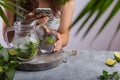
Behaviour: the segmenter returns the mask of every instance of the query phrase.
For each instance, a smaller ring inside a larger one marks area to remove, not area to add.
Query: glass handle
[[[6,29],[4,36],[5,41],[8,47],[11,48],[11,44],[10,46],[9,42],[7,33],[11,31],[15,31],[15,28],[12,28],[10,27]]]

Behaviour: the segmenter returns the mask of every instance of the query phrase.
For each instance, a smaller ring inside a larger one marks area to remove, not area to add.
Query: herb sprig
[[[0,80],[13,80],[13,79],[15,75],[15,68],[20,64],[15,60],[14,56],[15,58],[15,56],[10,55],[7,49],[5,48],[0,44]]]
[[[96,79],[101,80],[119,80],[120,79],[120,75],[117,71],[110,74],[110,73],[107,72],[109,71],[103,70],[102,75],[101,75]]]

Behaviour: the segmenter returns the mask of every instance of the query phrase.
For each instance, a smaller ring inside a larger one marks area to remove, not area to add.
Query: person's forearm
[[[61,34],[62,43],[62,47],[64,47],[68,44],[69,38],[69,31],[66,32]]]

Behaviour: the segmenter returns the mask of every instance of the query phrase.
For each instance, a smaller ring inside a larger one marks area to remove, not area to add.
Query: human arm
[[[72,22],[73,13],[74,13],[75,4],[75,0],[71,0],[65,4],[62,10],[61,15],[61,19],[60,26],[58,30],[58,34],[59,32],[60,34],[58,37],[59,40],[55,43],[55,47],[56,46],[54,50],[58,50],[57,51],[62,47],[66,46],[69,40],[69,34],[70,30],[69,29]],[[62,42],[62,46],[61,44]]]
[[[54,45],[55,46],[54,51],[58,51],[59,50],[63,47],[67,45],[69,38],[69,34],[70,30],[69,29],[71,25],[72,21],[73,14],[74,12],[75,0],[71,0],[65,4],[62,9],[61,14],[61,19],[60,24],[56,37],[57,39]],[[43,28],[45,32],[50,33],[54,31],[49,30],[44,24]],[[55,31],[53,32],[56,34]]]

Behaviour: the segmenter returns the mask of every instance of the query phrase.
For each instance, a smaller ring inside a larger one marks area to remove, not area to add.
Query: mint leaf
[[[103,75],[106,76],[108,75],[108,72],[105,70],[103,70]]]
[[[0,51],[3,47],[0,43]]]
[[[113,74],[109,74],[106,70],[103,70],[102,75],[101,75],[96,79],[101,80],[119,80],[119,77],[120,75],[117,71],[112,73]]]
[[[13,79],[15,75],[15,70],[16,69],[12,68],[6,71],[6,73],[7,76],[10,80],[14,80]]]
[[[7,49],[3,48],[3,45],[2,47],[0,43],[0,55],[2,55],[6,62],[9,60],[9,55]]]

